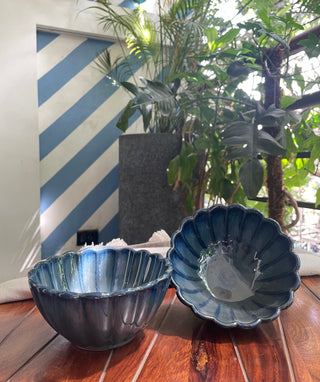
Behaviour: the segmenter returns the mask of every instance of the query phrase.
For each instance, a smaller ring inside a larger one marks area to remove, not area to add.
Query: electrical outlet
[[[77,245],[80,246],[87,244],[88,245],[94,244],[98,244],[99,240],[98,239],[98,230],[83,230],[77,232]]]

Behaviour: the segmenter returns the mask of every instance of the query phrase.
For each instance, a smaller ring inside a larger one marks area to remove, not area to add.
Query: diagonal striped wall
[[[41,186],[40,195],[42,258],[76,248],[76,231],[84,229],[99,229],[99,241],[106,242],[118,236],[118,139],[120,132],[115,125],[120,112],[127,100],[127,95],[99,72],[94,63],[96,56],[108,47],[116,58],[120,48],[114,43],[66,34],[57,34],[37,31],[38,93],[39,111],[40,173]],[[142,69],[136,66],[138,72]],[[131,132],[137,127],[133,126]]]

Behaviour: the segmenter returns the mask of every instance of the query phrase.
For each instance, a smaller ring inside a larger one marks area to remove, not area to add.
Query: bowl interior
[[[242,266],[241,262],[237,261],[239,257],[240,247],[237,243],[231,241],[229,242],[211,244],[207,249],[203,250],[200,257],[198,274],[205,284],[208,289],[214,297],[222,301],[235,302],[245,300],[245,299],[254,295],[254,282],[259,274],[259,267],[256,261],[256,267],[252,266],[249,270]]]
[[[50,290],[59,291],[67,291],[73,293],[84,294],[89,293],[108,294],[119,293],[134,288],[141,288],[163,276],[168,269],[165,259],[162,259],[159,255],[153,254],[143,250],[139,251],[124,248],[124,249],[105,248],[101,250],[86,249],[80,252],[68,252],[63,255],[53,257],[37,264],[31,277],[36,284]]]

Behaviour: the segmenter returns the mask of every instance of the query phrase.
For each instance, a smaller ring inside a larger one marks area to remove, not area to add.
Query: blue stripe
[[[55,33],[42,31],[37,31],[37,53],[47,45],[53,41],[53,40],[59,36],[60,35]]]
[[[119,116],[119,114],[111,121],[81,150],[54,176],[40,189],[40,212],[42,213],[83,173],[87,170],[89,166],[103,154],[118,138],[122,132],[115,126]],[[134,122],[139,117],[139,113],[135,113],[130,122]]]
[[[42,258],[46,258],[53,255],[63,247],[63,246],[91,216],[108,198],[118,187],[118,164],[81,202],[66,218],[63,222],[61,222],[42,244]]]
[[[117,213],[99,233],[99,242],[107,243],[113,239],[117,238],[119,235],[118,231],[119,223],[119,216]]]
[[[40,161],[47,155],[70,134],[84,121],[104,102],[118,89],[108,78],[103,78],[91,89],[75,104],[60,117],[44,131],[40,135]],[[138,62],[131,61],[134,67],[134,71],[138,70],[141,65],[141,62],[137,63]],[[125,81],[130,77],[131,73],[127,73],[123,80]],[[110,76],[114,75],[114,71],[110,72]]]
[[[39,106],[41,105],[55,93],[79,72],[91,62],[104,50],[112,45],[114,43],[99,40],[87,39],[75,49],[64,59],[51,70],[38,80],[38,100]]]

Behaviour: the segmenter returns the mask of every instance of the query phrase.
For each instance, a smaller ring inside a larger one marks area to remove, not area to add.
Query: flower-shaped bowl
[[[56,331],[78,347],[90,350],[104,350],[121,346],[133,339],[136,335],[152,318],[161,304],[170,282],[172,269],[167,259],[158,254],[152,254],[145,250],[134,250],[129,248],[115,249],[108,246],[97,250],[90,248],[77,252],[70,252],[41,261],[29,272],[28,277],[29,283],[34,300],[41,313],[46,320]]]
[[[195,313],[203,318],[211,320],[225,327],[234,327],[251,328],[263,321],[270,321],[279,316],[281,310],[290,306],[294,298],[294,291],[300,286],[300,279],[298,273],[300,263],[298,258],[292,251],[293,246],[290,238],[282,232],[278,223],[271,219],[264,217],[262,213],[254,209],[247,209],[242,206],[234,204],[230,206],[217,205],[209,209],[203,209],[198,211],[191,217],[186,218],[182,223],[179,230],[172,236],[170,249],[168,255],[173,269],[172,279],[177,289],[177,294],[181,301],[187,305],[191,306]]]

